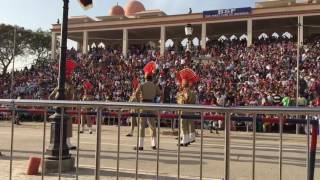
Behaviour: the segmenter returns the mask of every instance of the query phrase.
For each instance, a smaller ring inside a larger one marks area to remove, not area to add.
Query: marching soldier
[[[180,83],[180,90],[177,94],[177,103],[180,104],[196,104],[197,98],[196,93],[191,89],[193,84],[197,82],[198,78],[194,71],[188,68],[184,68],[186,69],[181,70],[178,75],[178,79]],[[196,138],[195,132],[195,128],[193,123],[192,120],[186,119],[181,119],[180,123],[181,133],[181,137],[180,146],[187,146],[191,143],[195,142],[195,136]],[[187,113],[185,112],[182,114],[186,115],[190,115],[193,113]]]
[[[94,100],[94,98],[92,94],[93,85],[90,82],[86,81],[83,86],[84,86],[84,94],[82,100],[85,101],[90,101]],[[89,134],[92,134],[92,116],[91,116],[87,114],[82,114],[81,117],[81,128],[80,133],[83,133],[84,131],[84,127],[86,123],[89,130]],[[82,112],[87,113],[92,111],[92,109],[82,109]]]
[[[148,103],[153,103],[156,97],[160,96],[162,101],[162,96],[160,90],[158,86],[152,82],[154,71],[155,73],[156,66],[155,62],[151,60],[144,68],[145,78],[145,82],[139,86],[138,87],[135,93],[136,94],[136,98],[141,102]],[[139,125],[140,129],[139,136],[139,146],[134,148],[135,150],[139,149],[138,150],[142,151],[144,146],[145,128],[145,124],[147,121],[150,130],[151,136],[151,147],[154,151],[155,150],[157,146],[156,137],[156,127],[154,118],[148,117],[143,117],[139,119]],[[148,111],[144,110],[140,112],[147,113],[152,113],[152,111]]]
[[[75,98],[75,89],[73,85],[72,84],[72,75],[74,70],[76,66],[76,64],[73,60],[69,59],[66,62],[66,72],[65,91],[65,100],[74,100]],[[67,146],[72,150],[76,149],[76,147],[72,145],[71,146],[70,138],[72,138],[72,118],[69,118],[67,122]],[[48,99],[50,100],[54,98],[54,99],[58,99],[56,97],[58,94],[58,88],[57,86],[49,96]],[[66,111],[66,108],[65,109]]]

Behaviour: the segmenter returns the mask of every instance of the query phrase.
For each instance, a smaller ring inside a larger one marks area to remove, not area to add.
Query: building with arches
[[[195,13],[172,15],[168,15],[164,12],[160,10],[147,10],[142,3],[136,0],[131,0],[123,8],[118,4],[110,9],[108,15],[94,18],[86,16],[69,17],[69,31],[68,38],[78,43],[78,50],[87,54],[89,45],[102,43],[108,47],[116,46],[121,48],[124,55],[126,55],[129,47],[133,44],[144,44],[151,43],[156,45],[162,56],[165,52],[166,48],[166,42],[170,39],[170,44],[179,44],[182,40],[186,38],[184,30],[185,25],[190,23],[193,27],[193,34],[191,39],[197,38],[202,49],[206,49],[206,41],[209,39],[218,39],[223,36],[226,38],[237,38],[246,39],[248,47],[249,46],[264,33],[268,36],[276,35],[281,36],[286,32],[291,34],[294,39],[299,43],[303,43],[304,39],[311,36],[319,34],[320,20],[320,2],[308,0],[304,2],[297,2],[293,0],[270,0],[258,2],[254,8],[249,7],[241,8],[206,11],[199,13]],[[56,51],[57,38],[61,31],[61,24],[52,24],[52,52]],[[55,58],[55,53],[51,58]]]

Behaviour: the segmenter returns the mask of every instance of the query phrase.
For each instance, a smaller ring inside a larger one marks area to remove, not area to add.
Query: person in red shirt
[[[139,86],[139,81],[137,77],[135,76],[132,81],[132,87],[134,90],[138,88],[137,87]]]

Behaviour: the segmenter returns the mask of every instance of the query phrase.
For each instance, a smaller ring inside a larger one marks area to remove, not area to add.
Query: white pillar
[[[128,29],[123,29],[123,39],[122,52],[124,57],[128,56],[127,55],[128,47]]]
[[[202,23],[201,39],[201,48],[204,49],[206,48],[206,44],[207,30],[207,24],[206,23]]]
[[[160,39],[160,54],[162,57],[165,53],[165,48],[166,34],[166,30],[165,26],[161,26]]]
[[[56,54],[56,46],[57,36],[55,32],[52,32],[52,37],[51,41],[52,39],[51,46],[51,59],[54,60],[55,60]]]
[[[300,46],[303,45],[304,37],[304,31],[303,24],[304,26],[303,19],[304,19],[303,16],[298,16],[298,42]]]
[[[252,44],[252,19],[248,19],[247,22],[247,47],[251,46]]]
[[[87,54],[88,52],[88,33],[89,32],[85,31],[83,33],[83,39],[82,48],[82,52],[83,54]]]

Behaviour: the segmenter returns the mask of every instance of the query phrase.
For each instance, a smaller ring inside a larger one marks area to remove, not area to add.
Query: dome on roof
[[[125,15],[125,12],[123,8],[117,4],[117,5],[112,7],[109,11],[109,16],[121,16]]]
[[[144,5],[140,2],[136,0],[132,0],[126,5],[125,10],[125,15],[127,16],[131,16],[135,14],[136,13],[140,12],[145,11],[145,9]]]

